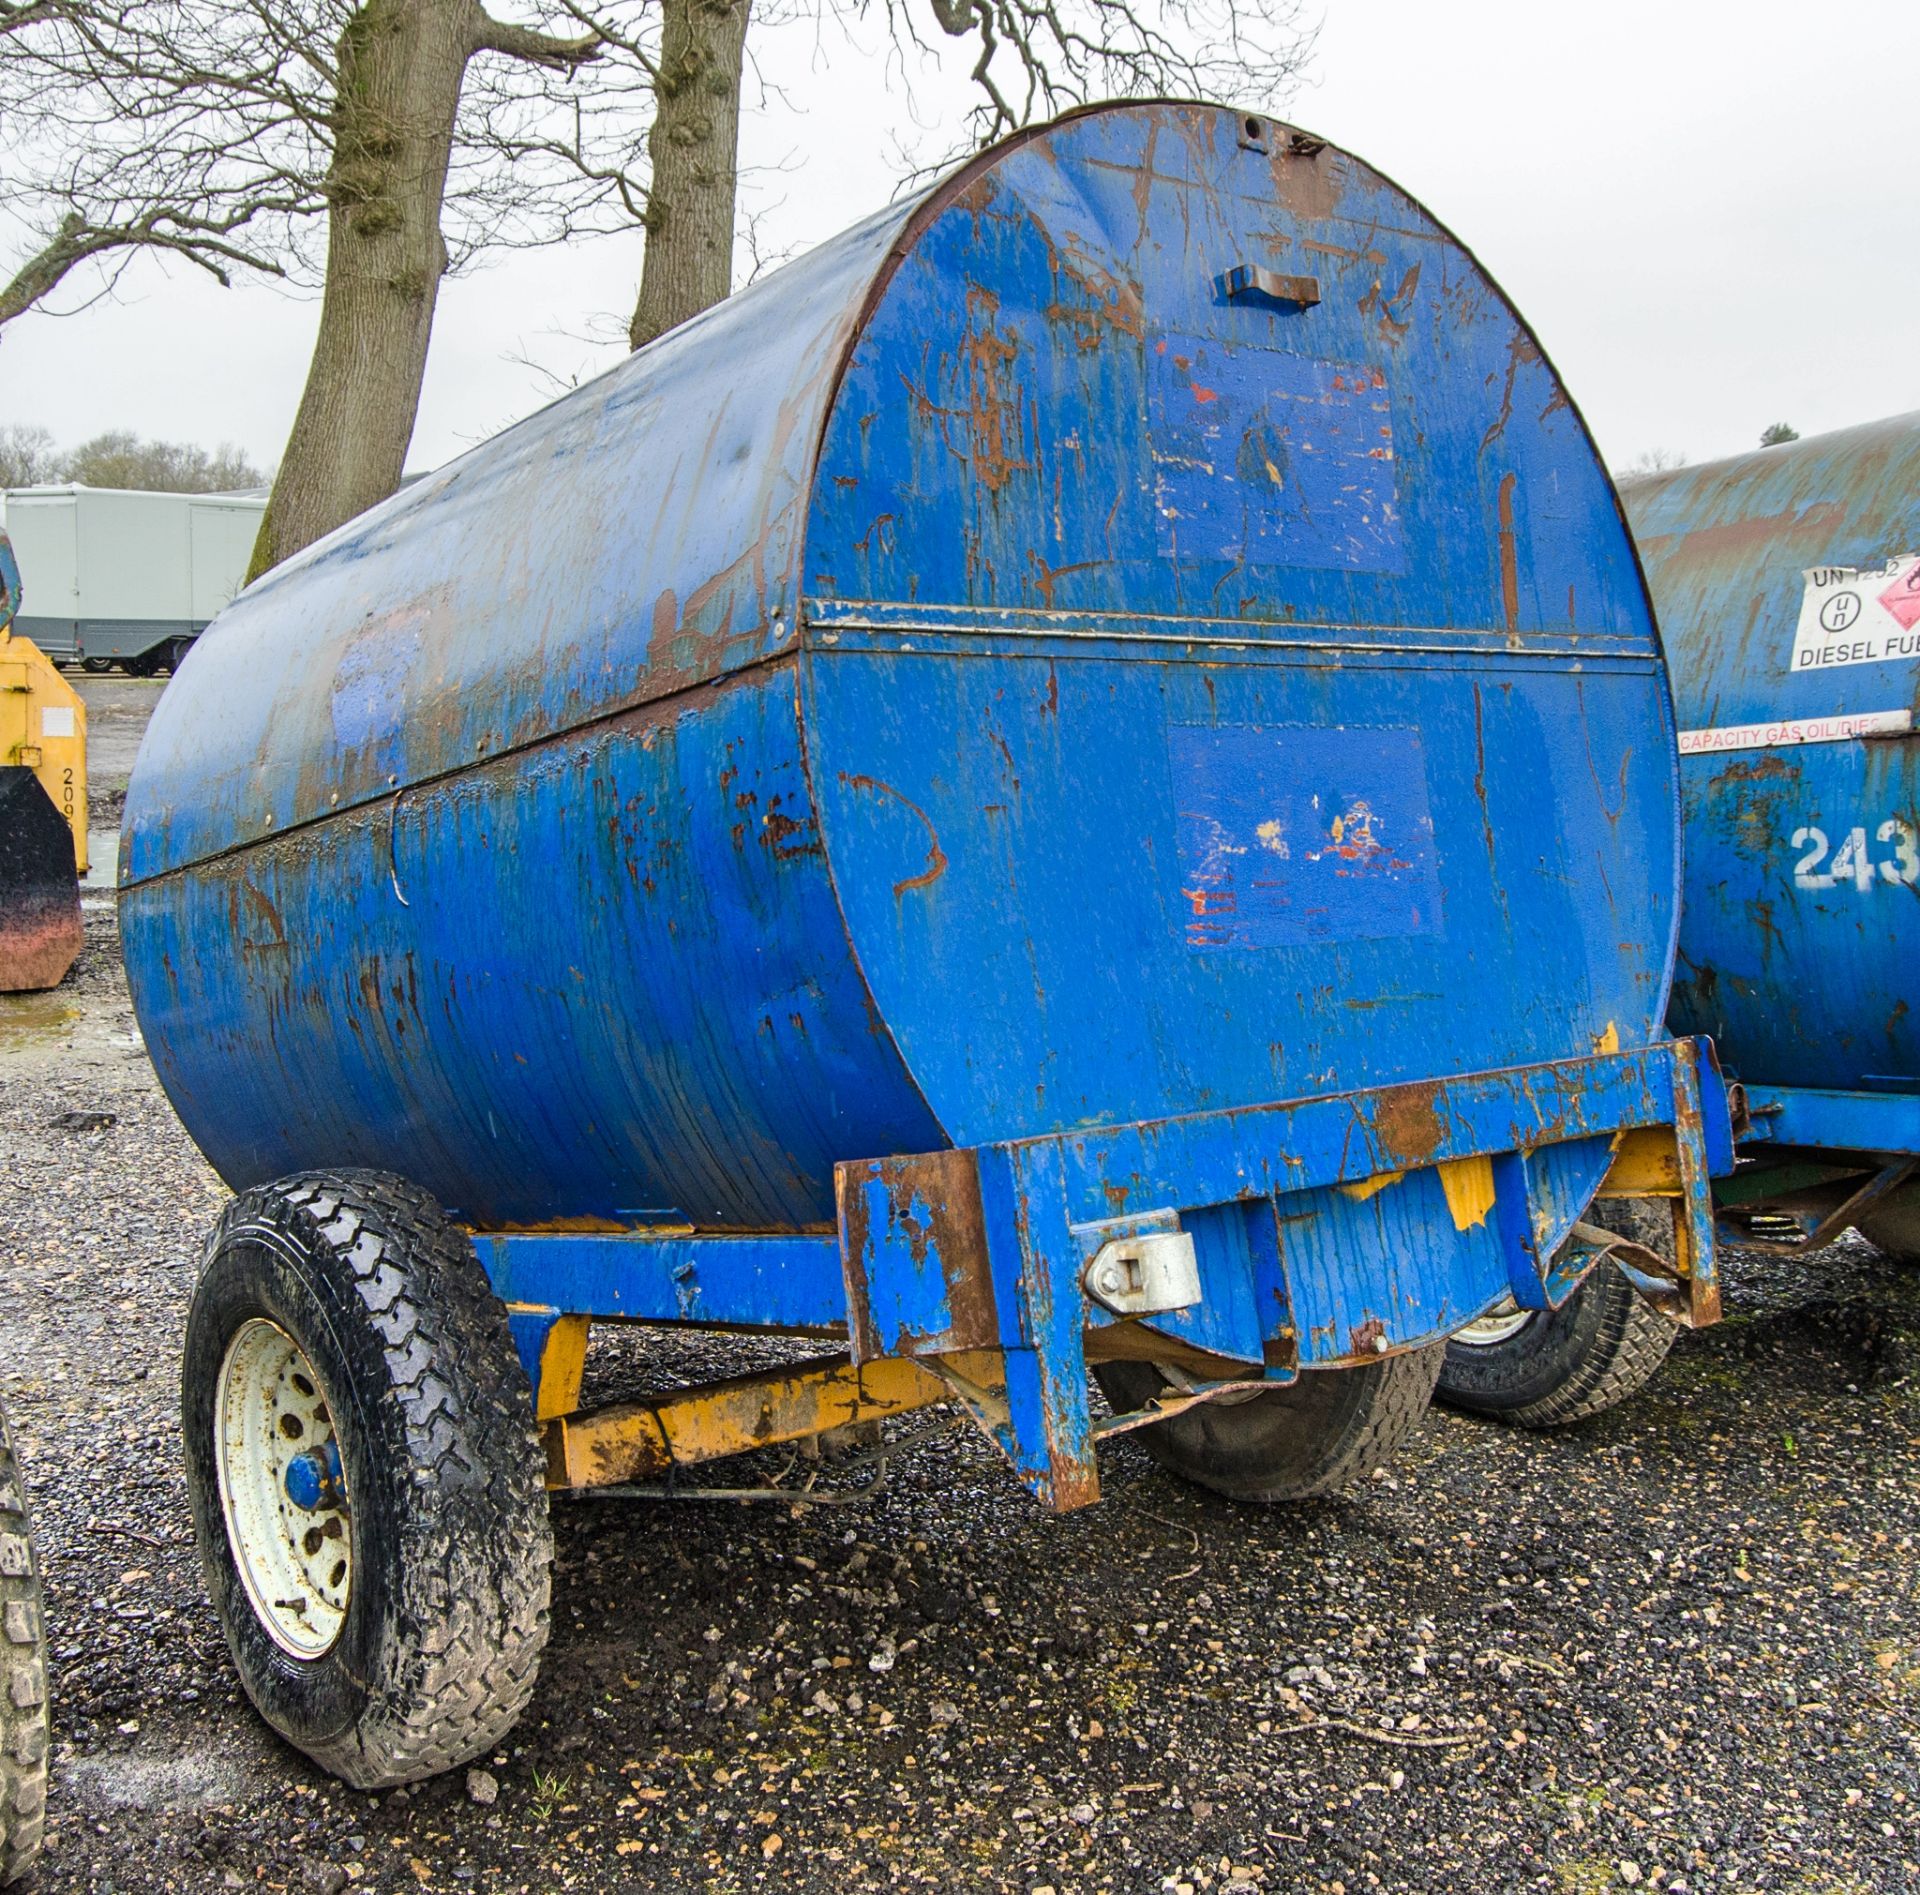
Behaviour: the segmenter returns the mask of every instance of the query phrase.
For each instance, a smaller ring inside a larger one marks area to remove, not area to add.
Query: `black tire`
[[[1429,1405],[1444,1346],[1434,1345],[1354,1368],[1303,1371],[1294,1382],[1246,1397],[1206,1402],[1136,1431],[1136,1438],[1153,1458],[1185,1479],[1237,1500],[1271,1503],[1300,1500],[1332,1492],[1384,1465],[1418,1427]],[[1093,1373],[1115,1412],[1138,1410],[1166,1390],[1166,1380],[1151,1363],[1122,1361],[1097,1364]]]
[[[547,1636],[552,1536],[530,1390],[505,1318],[468,1240],[425,1193],[384,1173],[343,1171],[300,1174],[241,1194],[218,1224],[191,1307],[183,1363],[183,1423],[190,1490],[203,1569],[245,1689],[266,1722],[331,1773],[362,1789],[413,1781],[451,1768],[498,1744],[530,1699]],[[304,1351],[319,1381],[344,1473],[352,1564],[336,1642],[316,1657],[291,1656],[269,1630],[240,1575],[224,1509],[215,1428],[228,1345],[256,1317],[275,1324]]]
[[[80,659],[81,667],[85,673],[95,675],[104,674],[111,670],[113,661],[108,657],[91,656]]]
[[[0,1408],[0,1885],[12,1883],[32,1865],[41,1848],[47,1783],[48,1719],[43,1607],[40,1571],[31,1533],[24,1486],[4,1410]]]
[[[1859,1229],[1875,1246],[1895,1262],[1920,1266],[1920,1185],[1910,1184],[1898,1191],[1860,1223]]]
[[[1532,1313],[1515,1331],[1499,1341],[1478,1344],[1457,1337],[1447,1343],[1435,1399],[1454,1407],[1536,1430],[1562,1426],[1602,1413],[1639,1391],[1657,1374],[1677,1335],[1677,1326],[1645,1300],[1611,1262],[1601,1262],[1558,1310]],[[1671,1224],[1662,1200],[1609,1200],[1594,1207],[1593,1220],[1606,1229],[1669,1257],[1672,1252]]]

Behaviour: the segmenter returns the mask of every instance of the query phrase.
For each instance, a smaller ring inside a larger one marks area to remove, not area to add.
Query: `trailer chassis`
[[[1733,1168],[1730,1105],[1709,1041],[1681,1038],[1577,1059],[836,1167],[837,1229],[719,1236],[681,1228],[471,1230],[532,1381],[552,1487],[587,1488],[647,1480],[695,1462],[957,1399],[1004,1451],[1022,1482],[1051,1510],[1068,1511],[1098,1499],[1097,1442],[1193,1403],[1434,1342],[1508,1294],[1521,1309],[1558,1308],[1602,1254],[1590,1231],[1552,1248],[1567,1219],[1540,1177],[1539,1155],[1568,1140],[1607,1140],[1613,1153],[1602,1194],[1665,1196],[1674,1206],[1676,1263],[1664,1288],[1674,1315],[1695,1326],[1718,1318],[1711,1176]],[[595,1322],[671,1324],[844,1339],[845,1349],[814,1361],[642,1402],[584,1411],[579,1405],[586,1341]],[[1359,1252],[1345,1282],[1295,1264],[1290,1237],[1336,1193],[1361,1204],[1426,1173],[1444,1194],[1454,1231],[1425,1255],[1384,1259]],[[1124,1356],[1170,1364],[1172,1392],[1149,1410],[1095,1418],[1088,1365]]]

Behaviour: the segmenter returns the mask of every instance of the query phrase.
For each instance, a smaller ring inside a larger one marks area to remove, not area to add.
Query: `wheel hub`
[[[334,1645],[344,1622],[352,1575],[352,1538],[349,1500],[330,1408],[309,1359],[289,1334],[271,1321],[255,1317],[241,1325],[225,1351],[216,1405],[216,1460],[228,1544],[256,1615],[280,1649],[301,1660],[317,1659]]]
[[[1508,1296],[1491,1310],[1450,1337],[1450,1341],[1477,1347],[1490,1347],[1506,1342],[1523,1330],[1537,1312],[1520,1309]]]

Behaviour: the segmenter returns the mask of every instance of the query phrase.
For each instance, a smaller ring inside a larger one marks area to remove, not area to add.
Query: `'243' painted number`
[[[1892,845],[1892,855],[1875,858],[1864,826],[1855,826],[1846,833],[1828,860],[1829,840],[1824,830],[1812,826],[1796,829],[1791,838],[1792,847],[1806,851],[1794,867],[1794,884],[1801,889],[1827,889],[1850,881],[1862,894],[1874,887],[1877,879],[1890,884],[1911,884],[1920,878],[1920,832],[1896,817],[1881,823],[1875,832],[1876,842]]]

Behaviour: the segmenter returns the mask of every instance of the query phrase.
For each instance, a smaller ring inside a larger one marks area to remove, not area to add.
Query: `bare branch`
[[[0,293],[0,326],[49,297],[77,265],[108,253],[141,249],[177,254],[211,274],[225,286],[229,283],[228,264],[278,276],[285,273],[273,257],[230,241],[230,233],[246,224],[254,212],[243,206],[217,222],[159,208],[128,224],[92,225],[79,212],[69,212],[52,236],[21,265]]]
[[[474,49],[496,53],[550,69],[571,72],[586,63],[602,57],[606,43],[597,31],[571,39],[559,39],[525,27],[501,21],[480,9]]]

